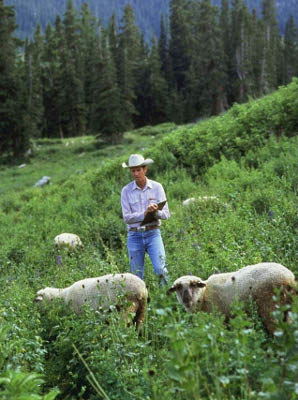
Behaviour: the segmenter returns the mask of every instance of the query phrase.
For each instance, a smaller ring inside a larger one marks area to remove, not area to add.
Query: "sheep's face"
[[[52,301],[56,296],[56,291],[51,288],[46,288],[38,291],[35,298],[35,301],[40,304],[45,300],[46,301]]]
[[[200,303],[205,289],[206,283],[199,278],[194,276],[184,276],[177,279],[174,283],[172,287],[168,290],[168,294],[175,291],[179,303],[183,305],[188,312],[193,312],[197,309],[200,309]]]

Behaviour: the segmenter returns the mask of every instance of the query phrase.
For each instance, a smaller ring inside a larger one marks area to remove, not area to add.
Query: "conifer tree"
[[[142,35],[140,43],[140,51],[138,59],[138,67],[136,71],[135,78],[135,91],[136,97],[135,102],[136,112],[133,117],[133,122],[135,127],[143,126],[150,123],[151,119],[149,114],[150,114],[148,101],[149,83],[149,77],[150,73],[149,68],[149,48]]]
[[[61,47],[62,76],[64,101],[63,108],[63,129],[66,136],[73,136],[85,134],[85,103],[82,76],[83,75],[82,70],[81,45],[79,34],[79,25],[78,16],[73,4],[73,0],[68,0],[67,9],[65,13],[63,22],[64,28],[65,48]]]
[[[263,22],[258,18],[255,10],[253,10],[251,18],[250,36],[251,56],[250,54],[251,60],[252,76],[250,80],[250,90],[248,94],[254,96],[258,97],[262,95],[262,87],[260,83],[261,82],[262,72],[264,48],[265,39],[263,27]]]
[[[191,60],[190,57],[191,33],[190,28],[190,15],[187,0],[171,0],[170,5],[170,38],[169,49],[171,65],[174,77],[174,87],[177,87],[178,91],[185,89],[185,83],[187,72],[189,68]]]
[[[252,56],[254,49],[254,32],[252,28],[253,26],[253,18],[242,0],[233,0],[232,5],[232,30],[233,34],[232,39],[232,71],[234,79],[232,83],[233,91],[233,100],[240,102],[246,101],[249,95],[253,94],[252,92],[254,85],[254,81],[252,60]]]
[[[32,136],[38,137],[41,136],[43,116],[44,112],[43,101],[42,74],[42,58],[44,42],[40,24],[38,24],[35,31],[33,41],[25,46],[25,59],[27,90],[27,104],[28,122]]]
[[[171,72],[169,56],[169,45],[168,34],[165,21],[165,17],[163,16],[161,17],[160,26],[160,33],[158,43],[158,48],[162,74],[170,84],[173,79],[173,75]]]
[[[286,24],[286,27],[284,41],[284,50],[285,70],[284,83],[289,83],[294,76],[298,76],[298,32],[297,28],[295,24],[294,18],[291,14]]]
[[[226,75],[225,69],[223,45],[219,29],[218,16],[218,8],[211,5],[211,0],[204,0],[196,6],[194,3],[192,14],[196,16],[193,26],[193,45],[191,61],[191,66],[187,75],[188,79],[187,92],[190,97],[187,103],[187,107],[192,109],[196,113],[193,117],[199,114],[217,114],[225,110],[226,96],[224,92]]]
[[[151,125],[160,123],[165,121],[167,113],[167,91],[167,83],[162,72],[161,63],[158,49],[158,45],[155,37],[153,37],[152,42],[151,50],[148,62],[148,90],[146,94],[147,100],[147,109],[145,111],[148,121]]]
[[[65,103],[65,98],[63,90],[64,86],[63,78],[62,58],[62,54],[65,50],[66,44],[65,44],[63,24],[59,15],[55,19],[55,25],[54,29],[48,24],[45,33],[45,38],[43,58],[43,74],[42,79],[43,85],[44,113],[45,125],[43,131],[43,135],[49,137],[53,136],[55,137],[59,136],[63,139],[64,133],[63,119]]]
[[[99,134],[101,139],[106,143],[114,144],[120,141],[125,129],[125,123],[123,114],[120,106],[121,96],[116,77],[116,69],[113,56],[108,43],[108,35],[103,31],[101,39],[101,57],[98,65],[97,74],[98,80],[97,91],[94,92],[95,100],[93,103],[92,126],[93,130]]]
[[[263,93],[267,93],[271,91],[275,88],[277,88],[280,71],[278,70],[279,62],[282,56],[281,51],[280,42],[281,44],[278,28],[276,13],[276,7],[275,0],[262,0],[262,17],[264,29],[264,35],[265,39],[263,56],[262,63],[261,88]]]
[[[173,87],[169,89],[169,90],[167,106],[167,112],[168,120],[171,121],[175,122],[176,124],[180,124],[184,122],[185,122],[184,105],[185,100],[183,97],[182,93],[178,91],[176,87]]]
[[[25,151],[29,144],[29,140],[28,131],[25,125],[25,116],[26,106],[23,89],[21,83],[21,72],[22,64],[18,69],[17,56],[17,47],[18,43],[13,35],[16,28],[14,7],[9,6],[5,6],[3,0],[0,0],[0,92],[0,152],[9,154],[12,152],[13,157],[17,157]]]
[[[100,22],[92,14],[87,3],[83,3],[81,10],[80,33],[80,44],[81,72],[77,77],[82,81],[83,85],[84,94],[86,110],[86,117],[87,129],[92,131],[93,127],[91,126],[91,122],[95,99],[94,92],[98,89],[96,88],[97,76],[96,77],[97,71],[98,60],[100,56],[100,41],[99,37],[100,27]]]
[[[108,41],[112,57],[116,66],[117,60],[117,51],[119,43],[118,42],[117,28],[116,19],[115,13],[113,13],[109,21],[108,28]]]
[[[117,62],[119,74],[119,84],[122,97],[121,104],[125,120],[127,125],[127,129],[130,129],[133,125],[133,116],[137,114],[137,111],[135,106],[136,94],[135,90],[136,84],[135,80],[140,66],[141,43],[139,30],[135,24],[135,18],[133,9],[128,3],[124,9],[124,13],[121,22],[119,37],[118,58]]]
[[[232,72],[233,68],[232,63],[232,35],[231,14],[228,0],[221,0],[221,5],[219,21],[219,25],[220,35],[222,39],[223,47],[223,59],[224,69],[226,73],[226,81],[223,90],[227,98],[227,102],[230,102],[231,97],[232,93]]]

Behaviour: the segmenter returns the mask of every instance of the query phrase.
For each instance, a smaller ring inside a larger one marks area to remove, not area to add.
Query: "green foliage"
[[[169,325],[165,331],[170,341],[170,352],[166,367],[170,381],[169,394],[175,395],[176,399],[185,399],[189,398],[200,399],[244,399],[253,387],[255,391],[259,386],[259,376],[266,352],[261,348],[265,340],[264,336],[254,327],[253,322],[247,320],[240,307],[235,312],[235,316],[231,322],[230,330],[223,328],[223,318],[214,319],[207,315],[195,315],[190,324],[186,321],[182,324]]]
[[[0,389],[0,394],[2,399],[9,400],[54,400],[57,396],[59,391],[54,390],[49,393],[45,395],[39,395],[41,385],[45,382],[35,374],[31,374],[14,371],[8,371],[0,377],[0,388],[2,385],[3,390]]]
[[[231,109],[220,117],[204,120],[194,125],[182,126],[171,135],[155,146],[150,153],[157,162],[161,170],[175,166],[184,166],[194,175],[203,173],[223,156],[238,161],[248,152],[253,152],[262,145],[275,133],[279,136],[285,135],[290,137],[296,134],[298,123],[297,116],[298,82],[295,78],[292,83],[286,87],[281,87],[280,90],[271,95],[244,105],[235,104]],[[170,161],[169,165],[165,162],[168,157]]]
[[[132,325],[128,327],[114,308],[111,312],[86,310],[76,315],[60,301],[51,303],[41,311],[33,301],[36,291],[47,286],[66,287],[80,279],[128,270],[126,243],[126,227],[121,216],[120,197],[121,188],[132,179],[130,171],[120,166],[133,153],[139,152],[156,161],[148,170],[148,177],[161,182],[165,186],[171,217],[161,225],[167,256],[167,265],[171,282],[181,275],[192,274],[206,278],[213,273],[234,271],[243,266],[264,261],[280,262],[297,274],[297,239],[298,231],[297,208],[297,106],[297,81],[264,99],[236,106],[225,115],[186,126],[167,124],[128,132],[117,146],[104,145],[98,150],[93,137],[59,140],[37,139],[30,161],[25,168],[1,167],[0,220],[0,270],[1,274],[0,313],[0,391],[8,399],[55,398],[57,392],[53,388],[58,387],[60,392],[57,397],[62,400],[93,399],[122,399],[156,400],[162,398],[166,400],[207,399],[293,399],[297,397],[297,295],[293,295],[293,306],[276,307],[275,314],[277,330],[273,338],[267,335],[252,303],[247,316],[241,304],[234,304],[233,317],[227,326],[220,314],[187,314],[174,296],[166,296],[166,288],[160,288],[147,258],[145,278],[150,295],[142,338]],[[85,246],[75,251],[54,248],[54,237],[61,232],[77,233]],[[39,188],[31,187],[42,174],[52,176],[51,185]],[[182,201],[193,196],[198,200],[188,207],[182,207]],[[288,325],[283,318],[286,311],[292,323]]]

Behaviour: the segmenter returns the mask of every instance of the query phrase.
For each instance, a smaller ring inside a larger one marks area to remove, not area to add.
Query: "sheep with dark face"
[[[211,276],[205,281],[198,277],[189,275],[178,278],[173,284],[167,293],[176,292],[179,303],[183,305],[188,312],[202,311],[211,312],[216,309],[222,313],[228,318],[230,317],[231,307],[234,301],[238,300],[247,304],[251,299],[255,301],[259,315],[263,319],[264,325],[270,333],[274,333],[274,321],[272,315],[276,305],[273,298],[276,288],[282,289],[280,300],[282,305],[290,301],[290,293],[295,291],[296,285],[295,277],[292,272],[281,264],[268,262],[270,263],[261,263],[247,266],[235,272],[215,274]]]
[[[79,313],[87,302],[93,310],[101,308],[107,309],[111,306],[116,306],[116,308],[124,309],[126,318],[128,313],[135,313],[134,321],[137,327],[144,322],[146,306],[148,296],[148,292],[144,281],[130,273],[124,273],[122,274],[110,274],[99,277],[83,279],[66,288],[54,288],[48,287],[38,291],[35,300],[42,305],[45,301],[49,302],[57,298],[63,299],[65,303],[73,308],[75,312]]]

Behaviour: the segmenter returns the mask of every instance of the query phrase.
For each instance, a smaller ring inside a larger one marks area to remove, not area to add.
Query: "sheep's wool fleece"
[[[267,301],[266,296],[268,295],[272,297],[274,293],[274,289],[282,286],[295,285],[295,279],[294,275],[290,270],[278,263],[258,263],[260,264],[246,266],[239,270],[234,272],[222,274],[217,274],[210,276],[206,282],[204,298],[216,302],[219,309],[227,314],[233,301],[237,298],[241,301],[247,301],[251,295],[256,301]]]
[[[73,248],[77,247],[78,246],[82,246],[82,242],[79,236],[75,234],[69,233],[64,233],[57,235],[54,240],[55,245],[58,246],[69,246]]]
[[[76,311],[80,311],[82,305],[88,302],[92,308],[97,308],[100,303],[101,307],[107,308],[112,304],[116,304],[118,297],[124,296],[129,301],[136,303],[140,300],[147,298],[148,294],[146,286],[143,280],[130,273],[124,273],[122,274],[110,274],[93,278],[89,278],[78,281],[66,288],[61,289],[53,288],[46,288],[38,292],[39,295],[44,295],[44,297],[50,300],[52,298],[63,298],[67,304],[71,304]]]

